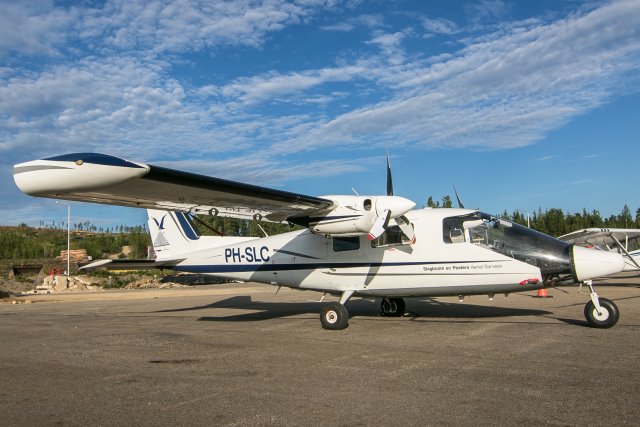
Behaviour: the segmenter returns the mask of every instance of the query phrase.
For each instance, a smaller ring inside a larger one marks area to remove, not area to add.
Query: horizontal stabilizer
[[[168,260],[159,262],[155,260],[143,259],[118,259],[114,260],[110,259],[105,259],[99,260],[81,266],[80,269],[89,271],[98,269],[115,270],[137,270],[156,269],[169,268],[179,263],[183,259],[170,261]]]

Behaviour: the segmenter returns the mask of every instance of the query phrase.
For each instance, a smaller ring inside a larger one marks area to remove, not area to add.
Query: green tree
[[[448,195],[446,195],[442,197],[442,207],[445,208],[452,208],[452,201],[450,196]]]
[[[618,217],[618,227],[623,228],[628,228],[634,224],[635,223],[631,215],[631,211],[629,207],[625,204],[621,213]]]

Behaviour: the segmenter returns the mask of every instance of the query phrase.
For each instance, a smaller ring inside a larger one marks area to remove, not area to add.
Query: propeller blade
[[[370,241],[375,239],[384,233],[387,226],[389,222],[391,214],[391,210],[384,210],[383,215],[378,217],[369,232],[367,237]]]
[[[455,186],[453,186],[455,195],[457,200],[458,206],[459,208],[463,209],[464,207],[464,206],[461,201],[456,190]]]
[[[410,222],[407,217],[403,215],[403,216],[396,218],[395,219],[396,223],[404,234],[410,239],[411,243],[415,243],[416,241],[415,233],[413,228],[410,223]]]
[[[387,195],[389,196],[393,196],[393,185],[391,172],[389,155],[387,152]]]

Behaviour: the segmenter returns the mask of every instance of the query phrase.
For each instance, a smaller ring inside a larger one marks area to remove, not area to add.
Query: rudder
[[[187,215],[182,212],[172,211],[154,210],[148,209],[148,225],[153,247],[156,254],[156,259],[164,259],[171,258],[178,254],[187,252],[192,250],[193,243],[200,239],[200,237]]]

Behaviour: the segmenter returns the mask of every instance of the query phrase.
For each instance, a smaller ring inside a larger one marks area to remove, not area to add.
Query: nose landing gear
[[[344,291],[342,294],[339,302],[331,302],[322,307],[320,314],[320,319],[322,327],[329,330],[342,330],[348,327],[349,314],[345,305],[354,293],[354,291]]]
[[[349,316],[348,311],[344,305],[337,302],[333,302],[326,305],[321,309],[320,316],[322,327],[329,330],[341,330],[348,327],[348,320]]]
[[[589,288],[591,300],[585,305],[584,314],[587,321],[592,327],[601,328],[609,328],[615,325],[619,319],[619,310],[616,304],[611,300],[604,298],[599,298],[593,287],[592,281],[589,280],[584,282]]]

